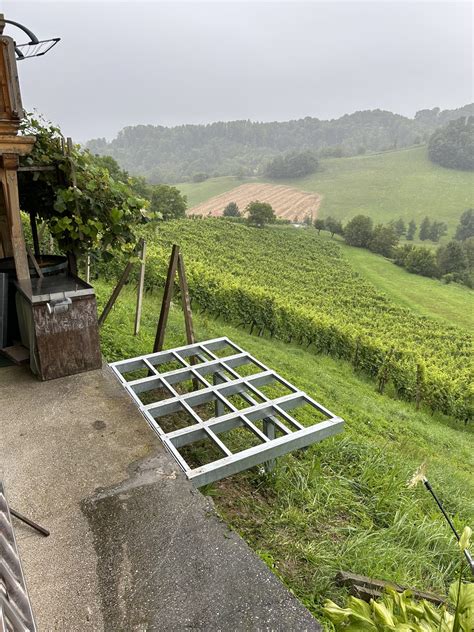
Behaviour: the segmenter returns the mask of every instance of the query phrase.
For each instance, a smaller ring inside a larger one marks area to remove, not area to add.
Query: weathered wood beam
[[[429,601],[437,605],[442,605],[445,601],[441,596],[426,592],[420,591],[410,587],[403,586],[393,582],[375,579],[345,571],[339,571],[336,576],[336,583],[340,586],[344,586],[348,587],[351,594],[366,601],[382,597],[386,588],[391,588],[399,592],[410,590],[417,599]]]

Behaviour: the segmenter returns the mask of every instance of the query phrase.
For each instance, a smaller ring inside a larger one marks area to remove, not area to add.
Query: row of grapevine
[[[468,419],[470,407],[470,382],[471,342],[468,333],[456,327],[450,327],[398,306],[355,272],[344,258],[337,244],[317,237],[314,232],[278,228],[254,229],[244,226],[211,219],[199,222],[180,221],[161,224],[158,229],[148,229],[149,254],[146,281],[148,290],[163,285],[171,244],[179,243],[186,263],[190,291],[194,304],[214,315],[236,323],[250,325],[258,332],[265,332],[281,340],[297,342],[313,349],[350,362],[379,381],[391,381],[400,397],[411,400],[421,399],[432,408],[461,419]]]

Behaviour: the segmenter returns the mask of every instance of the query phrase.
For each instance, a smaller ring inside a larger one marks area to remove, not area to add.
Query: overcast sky
[[[94,2],[4,0],[0,2],[5,17],[24,23],[41,38],[60,36],[62,41],[46,56],[18,63],[24,104],[28,110],[35,108],[63,127],[63,132],[78,141],[100,136],[112,138],[123,126],[144,123],[170,125],[240,119],[268,121],[305,117],[334,118],[357,110],[380,108],[411,116],[420,108],[455,108],[473,100],[472,65],[472,5],[468,2],[217,2]],[[26,38],[10,26],[6,32],[15,36],[19,44]]]

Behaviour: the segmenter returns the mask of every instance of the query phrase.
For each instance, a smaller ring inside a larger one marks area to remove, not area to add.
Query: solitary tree
[[[226,217],[240,217],[240,212],[238,206],[236,202],[229,202],[225,208],[224,207],[223,216]]]
[[[407,229],[404,221],[401,217],[399,219],[390,223],[393,227],[396,233],[399,238],[405,234]]]
[[[419,236],[420,240],[424,241],[430,239],[431,227],[431,222],[429,218],[425,217],[422,222],[420,226]]]
[[[443,222],[437,221],[433,221],[430,228],[429,237],[433,242],[438,242],[441,236],[444,236],[447,232],[447,225]]]
[[[409,253],[408,253],[405,261],[406,269],[410,272],[429,277],[439,277],[440,275],[435,256],[431,249],[426,247],[413,247]]]
[[[274,222],[276,218],[274,211],[270,204],[268,203],[257,201],[253,201],[248,204],[245,210],[249,224],[259,227],[263,227],[265,224]]]
[[[358,215],[348,222],[344,229],[344,240],[350,245],[361,247],[367,247],[372,236],[372,220],[368,216]]]
[[[409,223],[406,235],[406,239],[412,242],[414,238],[416,233],[417,226],[414,220],[412,219]]]
[[[152,192],[150,208],[151,214],[157,219],[161,219],[165,220],[176,219],[185,217],[187,202],[187,198],[175,187],[163,184],[161,185],[155,185]]]
[[[391,225],[385,225],[379,224],[374,229],[369,244],[369,250],[388,257],[392,256],[394,247],[398,244],[399,238],[395,227]]]
[[[441,274],[458,273],[462,273],[467,269],[468,265],[467,257],[461,242],[452,239],[446,246],[437,248],[437,261]]]
[[[320,234],[321,230],[324,230],[325,228],[325,220],[321,218],[317,218],[314,222],[314,228],[318,230],[318,234]]]
[[[329,216],[325,221],[325,228],[330,232],[332,237],[336,234],[342,235],[343,233],[343,229],[342,225],[340,221],[333,218],[333,217]]]
[[[462,241],[474,236],[474,209],[470,208],[472,209],[468,209],[462,213],[455,235],[455,239]]]

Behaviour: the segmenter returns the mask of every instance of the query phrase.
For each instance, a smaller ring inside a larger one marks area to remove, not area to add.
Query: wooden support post
[[[17,173],[19,160],[17,154],[3,154],[1,158],[3,163],[0,166],[0,179],[2,184],[11,244],[14,258],[17,277],[19,281],[29,281],[30,278],[26,247],[21,222],[18,188]]]
[[[40,249],[38,234],[35,215],[34,211],[30,211],[29,215],[30,217],[30,223],[32,234],[34,250],[34,254],[36,258],[39,258],[41,254]]]
[[[37,274],[40,279],[44,278],[44,275],[34,255],[29,246],[26,246],[28,256],[33,264],[34,267]]]
[[[127,281],[129,277],[131,270],[133,266],[133,262],[129,261],[126,266],[116,286],[113,291],[111,296],[108,301],[103,311],[98,320],[99,328],[104,323],[113,306],[117,299],[123,287]]]
[[[140,240],[141,260],[139,279],[137,294],[136,314],[135,319],[134,331],[134,335],[138,335],[140,327],[142,308],[144,286],[145,272],[146,246],[146,242],[143,238]]]
[[[173,244],[165,286],[161,309],[153,350],[153,354],[162,350],[164,341],[165,331],[174,289],[174,281],[178,264],[179,247]]]
[[[193,327],[192,314],[190,302],[189,291],[182,254],[179,251],[178,256],[178,272],[184,316],[187,342],[188,345],[195,343],[195,336]]]

